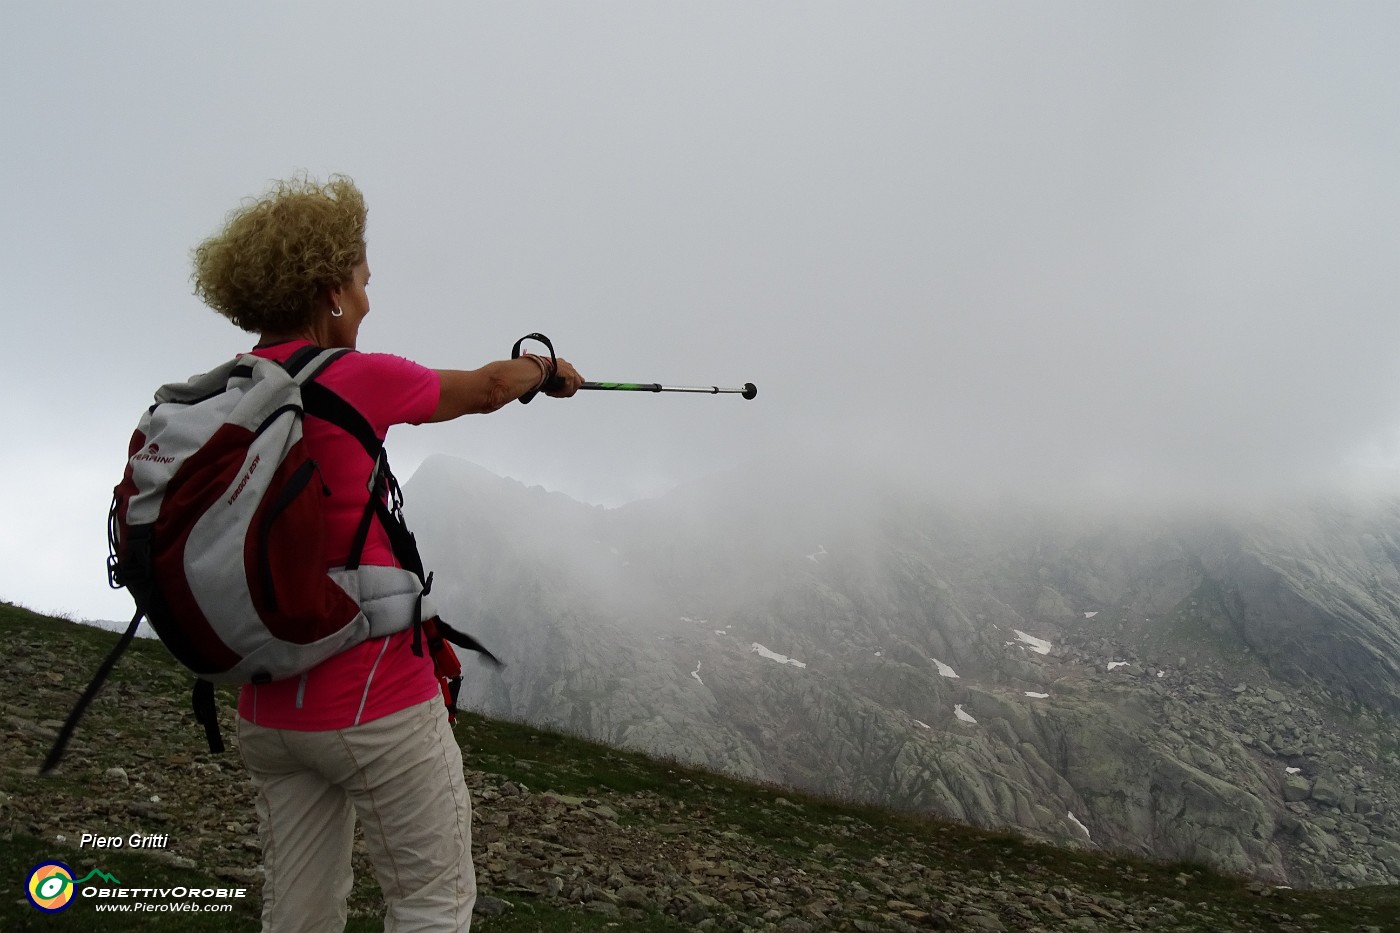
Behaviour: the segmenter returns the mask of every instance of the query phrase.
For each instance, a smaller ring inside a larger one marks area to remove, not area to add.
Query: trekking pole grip
[[[549,392],[555,390],[563,384],[563,380],[557,375],[557,360],[554,348],[549,338],[539,332],[532,332],[517,340],[512,349],[511,356],[512,360],[520,358],[522,344],[527,340],[535,340],[543,344],[549,352],[551,374],[541,385],[522,396],[519,400],[522,404],[527,404],[541,391]]]

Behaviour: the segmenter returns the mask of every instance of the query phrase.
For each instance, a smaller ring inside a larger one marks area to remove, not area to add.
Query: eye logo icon
[[[56,913],[64,910],[70,906],[74,898],[74,881],[71,869],[64,863],[54,861],[42,863],[31,870],[27,883],[26,892],[29,900],[35,908],[47,913]]]

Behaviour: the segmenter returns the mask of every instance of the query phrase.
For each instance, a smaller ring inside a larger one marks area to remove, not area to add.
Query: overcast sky
[[[9,358],[0,374],[8,423],[0,483],[9,492],[0,547],[0,598],[101,619],[128,615],[129,599],[105,590],[105,512],[131,430],[157,385],[210,368],[253,342],[191,296],[189,253],[240,200],[297,171],[353,176],[368,199],[372,310],[360,348],[396,352],[431,366],[469,368],[502,356],[521,333],[543,330],[588,379],[759,386],[759,398],[591,394],[389,435],[401,479],[436,451],[591,501],[616,505],[776,448],[855,451],[872,462],[899,461],[953,486],[960,475],[1023,483],[1218,490],[1324,478],[1356,464],[1395,464],[1400,435],[1400,6],[1393,2],[664,3],[6,3],[0,7],[0,295]]]

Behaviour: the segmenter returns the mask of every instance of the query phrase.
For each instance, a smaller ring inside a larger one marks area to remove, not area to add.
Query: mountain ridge
[[[1196,859],[1292,885],[1393,883],[1400,871],[1400,788],[1396,788],[1399,631],[1391,610],[1400,591],[1400,509],[1309,503],[1271,512],[1156,514],[1139,509],[1120,521],[1106,508],[1084,517],[1013,502],[960,504],[844,481],[838,472],[764,481],[742,471],[656,499],[603,510],[467,471],[444,458],[428,460],[408,484],[410,518],[438,575],[439,605],[513,663],[502,673],[470,677],[462,701],[472,709],[560,726],[610,743],[678,757],[748,777],[1021,831],[1053,841]]]

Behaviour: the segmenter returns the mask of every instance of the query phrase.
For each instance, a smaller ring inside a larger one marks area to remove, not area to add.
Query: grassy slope
[[[1400,929],[1400,891],[1394,888],[1328,892],[1277,892],[1263,899],[1240,879],[1221,876],[1199,866],[1158,863],[1038,845],[1006,833],[989,833],[914,816],[804,796],[783,789],[750,784],[529,726],[463,715],[456,730],[474,768],[537,788],[593,798],[645,792],[665,799],[668,821],[703,821],[793,861],[812,858],[813,847],[832,846],[829,861],[859,864],[883,855],[914,859],[952,873],[1032,875],[1126,900],[1173,894],[1223,918],[1221,929],[1277,929],[1280,916],[1306,917],[1306,930]],[[202,759],[202,733],[191,723],[155,722],[139,714],[141,696],[175,696],[184,709],[189,681],[157,642],[137,640],[78,732],[86,768],[70,768],[56,777],[40,778],[33,771],[49,745],[42,736],[20,735],[14,717],[51,726],[62,717],[117,636],[0,603],[0,633],[20,674],[4,678],[0,712],[7,730],[0,770],[0,867],[12,886],[0,903],[0,930],[62,930],[94,925],[86,903],[57,916],[41,915],[24,901],[22,883],[34,863],[55,857],[76,865],[93,852],[63,848],[47,837],[27,806],[54,794],[87,798],[96,808],[103,792],[92,775],[135,754],[147,759]],[[512,894],[516,909],[477,925],[499,931],[618,929],[617,920],[541,898],[524,897]],[[256,930],[257,889],[231,914],[103,915],[100,930]],[[164,866],[140,852],[101,853],[96,863],[119,878],[123,871],[143,885],[228,886],[232,883],[195,870]],[[667,931],[688,928],[677,920],[648,915],[628,919],[624,929]],[[193,832],[176,820],[158,829],[128,822],[117,831]],[[357,898],[376,899],[373,878],[357,877]],[[351,919],[351,931],[380,929],[379,920]],[[57,657],[71,659],[66,671],[40,669]],[[220,691],[226,718],[232,705],[232,692]],[[222,767],[236,771],[242,766],[225,755]],[[661,820],[631,812],[625,820]],[[1183,873],[1191,877],[1189,893],[1180,886]]]

